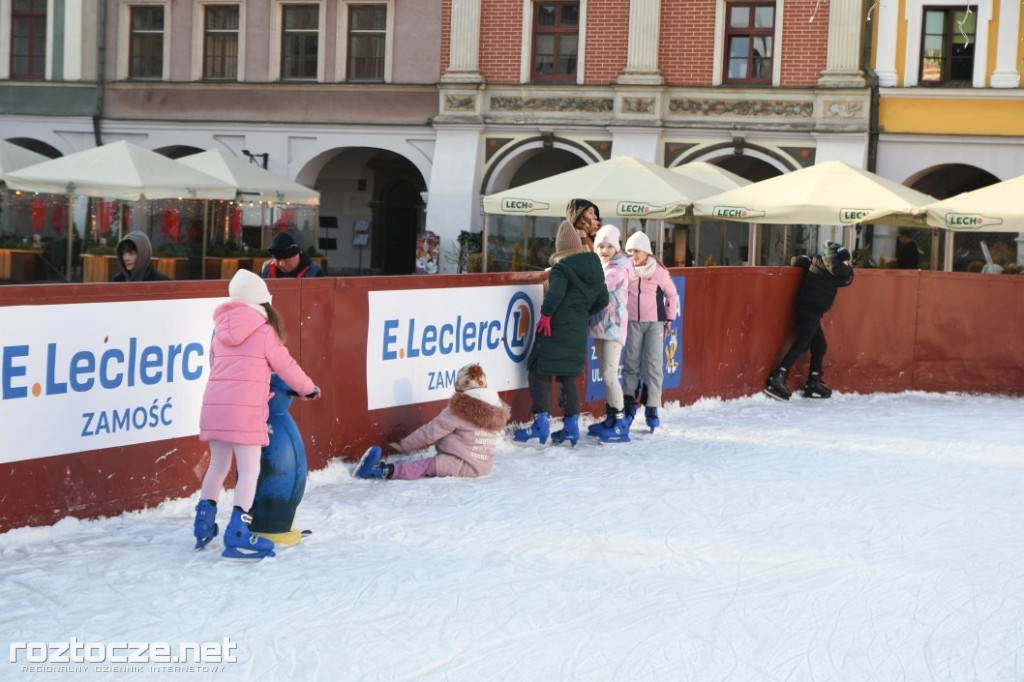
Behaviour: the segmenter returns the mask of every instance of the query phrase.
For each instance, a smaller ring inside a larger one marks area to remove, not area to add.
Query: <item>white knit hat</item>
[[[272,304],[272,297],[263,279],[249,270],[239,269],[229,283],[229,297],[246,303],[265,316],[265,312],[261,304],[265,303]]]
[[[456,391],[462,392],[474,388],[487,388],[487,383],[486,376],[481,366],[475,363],[464,366],[458,371],[454,386]]]
[[[636,231],[628,239],[626,243],[626,252],[632,254],[632,252],[637,250],[645,252],[649,254],[653,254],[650,239],[643,231]]]
[[[595,248],[600,245],[606,243],[612,245],[616,251],[621,251],[620,236],[620,232],[618,228],[610,224],[602,227],[598,230],[595,236],[594,243]]]

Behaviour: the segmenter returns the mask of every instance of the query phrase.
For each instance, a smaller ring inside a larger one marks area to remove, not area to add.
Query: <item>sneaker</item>
[[[787,370],[781,367],[776,369],[768,379],[764,389],[765,394],[777,400],[788,401],[791,396],[791,391],[786,387]]]

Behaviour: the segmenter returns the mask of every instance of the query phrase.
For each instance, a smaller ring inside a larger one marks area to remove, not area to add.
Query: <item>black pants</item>
[[[823,360],[827,350],[826,339],[820,323],[823,313],[804,309],[796,309],[796,334],[793,344],[779,365],[789,371],[799,356],[809,349],[811,354],[810,361],[810,373],[822,373]]]
[[[556,378],[560,385],[559,406],[563,415],[567,416],[579,414],[581,407],[579,392],[575,377],[569,376],[560,376],[542,375],[531,369],[528,374],[528,381],[533,413],[550,412],[551,379]]]

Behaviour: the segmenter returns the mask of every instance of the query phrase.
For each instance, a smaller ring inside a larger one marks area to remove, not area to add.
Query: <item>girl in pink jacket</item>
[[[248,513],[253,503],[260,469],[261,449],[270,443],[267,427],[270,376],[273,371],[295,391],[309,399],[317,398],[321,392],[291,356],[284,344],[285,336],[281,316],[271,305],[272,298],[264,281],[249,270],[239,270],[229,284],[229,300],[214,310],[215,329],[210,351],[211,374],[204,393],[200,418],[200,440],[209,442],[211,460],[203,481],[194,526],[197,550],[203,548],[217,533],[216,504],[234,456],[237,472],[233,511],[224,538],[224,556],[234,558],[260,558],[274,555],[272,541],[252,534],[249,529],[252,518]]]
[[[357,477],[371,479],[413,479],[448,476],[472,478],[487,475],[491,471],[498,437],[510,417],[510,408],[499,397],[496,391],[488,388],[485,373],[480,365],[472,364],[460,368],[455,381],[455,392],[449,403],[438,416],[397,443],[390,443],[391,449],[398,453],[410,453],[435,445],[437,456],[391,464],[381,462],[381,447],[369,447],[352,473]]]
[[[642,375],[646,388],[646,423],[652,431],[660,425],[658,410],[660,406],[665,355],[664,348],[664,336],[666,324],[677,317],[679,309],[678,293],[666,268],[654,258],[649,238],[641,230],[630,236],[626,244],[626,252],[632,255],[634,271],[630,279],[627,304],[629,320],[623,365],[623,384],[625,411],[631,424],[636,412],[635,395]]]

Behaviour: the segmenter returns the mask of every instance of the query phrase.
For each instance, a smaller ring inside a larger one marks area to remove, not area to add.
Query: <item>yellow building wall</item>
[[[882,132],[957,135],[1002,136],[1024,136],[1024,98],[1009,100],[931,98],[927,99],[895,96],[881,97],[879,112],[879,122]]]

